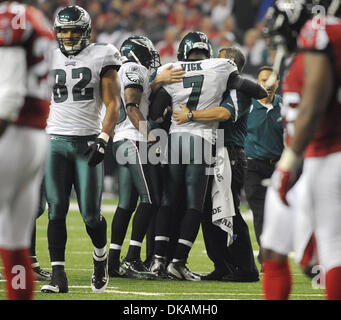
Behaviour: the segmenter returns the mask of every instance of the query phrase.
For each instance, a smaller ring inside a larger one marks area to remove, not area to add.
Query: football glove
[[[281,159],[277,162],[276,168],[271,178],[272,184],[277,191],[279,196],[281,200],[285,205],[289,206],[287,199],[287,193],[293,186],[297,181],[302,171],[300,169],[302,164],[301,160],[298,155],[297,155],[289,148],[285,148],[282,154]]]
[[[95,140],[88,148],[85,152],[85,155],[89,156],[88,157],[88,164],[90,167],[94,167],[103,161],[106,147],[108,143],[109,137],[110,136],[105,133],[101,133]]]

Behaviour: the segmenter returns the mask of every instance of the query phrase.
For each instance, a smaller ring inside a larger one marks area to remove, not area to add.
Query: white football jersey
[[[86,47],[78,55],[66,57],[58,48],[53,51],[52,72],[54,78],[54,82],[50,108],[46,131],[49,134],[55,134],[81,136],[97,134],[101,131],[102,126],[101,111],[103,103],[101,96],[101,77],[108,69],[113,67],[118,69],[121,65],[121,57],[119,51],[111,44],[94,43]]]
[[[130,120],[126,113],[126,104],[124,100],[124,92],[125,88],[130,87],[140,87],[143,91],[139,105],[139,109],[146,120],[148,115],[149,107],[149,98],[151,91],[149,83],[149,79],[150,75],[149,70],[145,67],[139,64],[132,62],[125,62],[121,67],[118,73],[121,85],[121,107],[120,116],[117,124],[115,130],[114,142],[119,140],[126,139],[137,141],[146,141],[146,139],[135,127]]]
[[[182,68],[187,72],[182,82],[172,83],[164,85],[163,88],[168,92],[172,99],[172,110],[180,110],[179,104],[184,104],[192,110],[204,110],[213,107],[219,106],[222,100],[222,96],[227,89],[227,85],[230,74],[237,70],[236,64],[232,61],[228,59],[216,58],[197,61],[179,61],[173,64],[173,69]],[[192,121],[177,125],[175,119],[174,121],[173,116],[169,133],[182,132],[189,132],[200,136],[212,143],[212,139],[218,126],[218,122],[206,122]],[[157,73],[159,73],[170,64],[160,67]]]

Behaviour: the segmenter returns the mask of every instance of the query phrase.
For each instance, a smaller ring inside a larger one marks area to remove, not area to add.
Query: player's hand
[[[279,196],[281,200],[285,205],[289,206],[287,199],[287,194],[290,188],[290,172],[282,169],[277,166],[272,176],[271,181],[272,179],[272,184],[277,191]]]
[[[181,124],[189,121],[188,116],[188,114],[190,110],[188,107],[182,104],[179,104],[179,106],[181,109],[182,110],[177,110],[173,111],[173,118],[176,122],[177,125],[179,125]]]
[[[106,147],[107,147],[107,142],[103,138],[97,137],[93,143],[89,146],[84,155],[88,155],[88,164],[90,167],[94,167],[103,161]]]
[[[182,68],[172,69],[174,65],[170,65],[157,75],[159,81],[163,83],[168,83],[181,82],[184,77],[185,72]]]
[[[280,159],[277,164],[274,172],[271,179],[271,182],[273,186],[277,191],[280,198],[283,203],[288,206],[289,204],[287,200],[287,193],[297,181],[300,174],[300,170],[298,170],[298,164],[300,164],[300,157],[293,151],[290,148],[286,147],[283,152]]]

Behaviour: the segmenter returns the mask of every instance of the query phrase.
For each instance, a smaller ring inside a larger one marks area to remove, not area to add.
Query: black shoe
[[[39,281],[51,281],[52,277],[52,275],[51,273],[44,270],[39,266],[33,268],[33,272],[36,280]]]
[[[220,280],[220,281],[233,282],[258,282],[259,280],[259,275],[258,271],[257,273],[237,272],[232,272],[234,273],[227,274],[223,276]]]
[[[51,281],[48,285],[44,285],[41,290],[41,292],[46,293],[67,293],[68,291],[68,282],[66,274],[64,270],[64,268],[55,268],[57,269],[53,269],[51,280]]]
[[[215,269],[210,273],[206,275],[202,275],[201,278],[201,280],[208,281],[219,281],[228,273]]]
[[[185,265],[185,260],[180,260],[180,261],[168,263],[170,264],[167,267],[167,273],[170,278],[177,280],[197,281],[201,281],[201,276],[198,274],[190,271]]]
[[[106,288],[109,281],[108,268],[108,261],[107,254],[105,254],[105,258],[104,259],[100,261],[96,260],[95,255],[93,259],[94,268],[93,275],[92,273],[91,285],[93,292],[104,292]]]
[[[120,273],[125,273],[123,274],[127,277],[146,280],[153,280],[157,278],[157,276],[155,273],[151,272],[147,269],[145,267],[140,259],[132,260],[127,260],[125,257],[122,262],[120,266]]]

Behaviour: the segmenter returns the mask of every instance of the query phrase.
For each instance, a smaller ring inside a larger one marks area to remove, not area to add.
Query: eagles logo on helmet
[[[90,44],[91,32],[91,20],[89,15],[87,11],[82,8],[78,6],[68,6],[68,7],[61,9],[57,14],[54,21],[54,27],[56,34],[60,50],[67,56],[72,55],[76,55],[82,50]],[[80,34],[79,38],[75,37],[75,38],[62,37],[62,31],[67,29],[71,29]]]
[[[157,69],[161,65],[159,53],[156,50],[151,40],[144,36],[132,36],[125,40],[121,46],[120,51],[122,58],[123,63],[128,61],[135,62],[144,66],[148,69]]]
[[[196,32],[190,32],[185,35],[182,39],[179,45],[177,56],[177,57],[179,61],[186,61],[191,51],[195,49],[200,49],[204,51],[205,51],[207,58],[211,58],[213,55],[212,47],[208,38],[206,34],[205,34],[201,32],[194,31]]]

